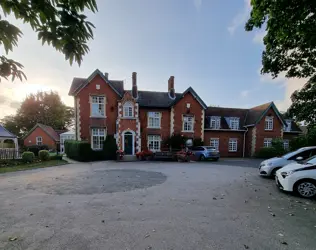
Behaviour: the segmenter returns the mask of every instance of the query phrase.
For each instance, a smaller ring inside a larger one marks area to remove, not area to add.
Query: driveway
[[[143,162],[120,163],[111,162],[91,164],[76,164],[0,175],[0,249],[95,249],[128,250],[156,249],[160,250],[227,249],[315,249],[316,243],[316,203],[279,192],[271,180],[258,177],[256,168],[215,164],[195,163]]]

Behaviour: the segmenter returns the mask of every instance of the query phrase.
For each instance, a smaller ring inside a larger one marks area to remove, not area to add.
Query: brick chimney
[[[138,97],[137,82],[137,74],[138,73],[134,72],[132,74],[132,94],[133,98],[137,99]]]
[[[175,98],[175,94],[174,81],[174,76],[170,76],[169,80],[168,81],[168,87],[169,97],[173,99]]]
[[[109,73],[105,72],[104,75],[107,81],[109,79],[108,76],[109,78]]]

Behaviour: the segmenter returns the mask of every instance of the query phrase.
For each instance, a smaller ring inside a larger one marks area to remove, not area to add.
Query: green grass
[[[0,173],[4,173],[20,171],[32,169],[43,168],[67,164],[67,162],[62,160],[51,160],[49,161],[42,162],[23,164],[19,165],[10,167],[1,167],[0,169]]]

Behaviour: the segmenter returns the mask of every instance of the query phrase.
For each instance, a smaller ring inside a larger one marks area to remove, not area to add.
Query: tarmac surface
[[[218,162],[194,162],[188,163],[166,162],[105,162],[76,164],[4,174],[0,175],[0,249],[72,249],[76,250],[95,249],[127,250],[157,249],[161,250],[224,249],[316,249],[316,200],[306,200],[278,191],[273,180],[260,178],[256,168],[257,162],[236,160],[240,163],[223,159]]]

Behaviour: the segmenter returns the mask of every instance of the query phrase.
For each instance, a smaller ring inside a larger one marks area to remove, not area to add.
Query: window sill
[[[185,133],[194,133],[194,130],[187,131],[183,130],[180,132]]]
[[[149,129],[161,129],[161,127],[146,127]]]
[[[273,129],[265,129],[265,131],[273,131]]]
[[[90,118],[97,118],[104,119],[108,117],[104,116],[90,116]]]
[[[136,120],[138,118],[134,117],[121,117],[121,119],[125,119]]]

